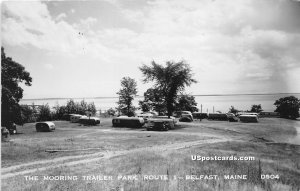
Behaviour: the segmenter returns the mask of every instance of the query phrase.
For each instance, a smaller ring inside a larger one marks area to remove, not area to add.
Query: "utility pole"
[[[201,105],[201,110],[200,117],[200,121],[202,121],[202,103]]]

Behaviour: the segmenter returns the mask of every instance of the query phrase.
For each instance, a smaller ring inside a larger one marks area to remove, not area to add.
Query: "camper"
[[[241,122],[258,122],[258,116],[256,115],[240,115],[239,118]]]
[[[96,117],[91,117],[83,116],[79,119],[79,123],[85,125],[95,125],[100,124],[100,119]]]
[[[228,116],[224,113],[209,113],[208,116],[208,120],[213,120],[224,121],[228,121]]]
[[[167,116],[154,116],[153,119],[171,119],[175,125],[177,122],[176,118],[172,116],[170,116],[170,118]]]
[[[193,112],[192,114],[194,119],[207,119],[208,118],[208,114],[206,113],[197,112]]]
[[[39,132],[47,132],[54,131],[55,129],[55,124],[52,122],[39,122],[35,124],[36,128],[36,131]]]
[[[174,129],[175,127],[175,123],[174,119],[170,118],[153,118],[149,119],[145,125],[147,130],[148,131],[153,130],[164,131],[168,131],[170,129]]]
[[[73,123],[78,123],[81,117],[84,117],[82,115],[76,114],[72,114],[70,117],[70,122]]]
[[[128,116],[124,117],[120,116],[120,117],[113,118],[112,121],[113,127],[120,127],[137,128],[141,128],[145,123],[143,118],[135,117],[126,117]]]
[[[280,117],[280,114],[277,112],[263,112],[263,111],[259,113],[259,116],[262,117],[271,117],[275,118]]]
[[[254,115],[258,117],[259,117],[259,114],[254,112],[241,112],[237,114],[237,116],[244,115]]]

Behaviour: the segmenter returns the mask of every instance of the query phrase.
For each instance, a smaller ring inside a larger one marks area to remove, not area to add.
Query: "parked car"
[[[147,131],[153,130],[164,131],[168,131],[170,129],[174,129],[175,127],[175,125],[174,120],[169,118],[170,119],[166,119],[160,118],[162,119],[156,118],[152,118],[151,120],[150,118],[146,124],[146,127]]]
[[[11,135],[16,134],[17,134],[17,127],[15,123],[9,123],[6,127],[9,132]]]
[[[183,116],[179,118],[179,121],[182,122],[192,122],[193,121],[191,117],[189,116]]]
[[[1,137],[3,141],[4,141],[9,138],[9,134],[10,134],[8,129],[5,127],[1,127]]]
[[[72,114],[70,117],[70,122],[73,123],[78,123],[81,117],[84,117],[82,115],[76,114]]]
[[[228,118],[229,123],[230,122],[237,122],[240,120],[232,113],[228,113],[226,114]]]
[[[54,131],[55,129],[55,124],[52,122],[39,122],[37,123],[36,124],[36,131],[39,132],[47,132]]]
[[[173,113],[173,116],[179,118],[190,118],[191,121],[193,121],[193,116],[191,112],[189,111],[177,111]],[[181,121],[180,119],[179,121]]]

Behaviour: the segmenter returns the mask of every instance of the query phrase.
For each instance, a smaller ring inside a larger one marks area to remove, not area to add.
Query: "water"
[[[261,104],[264,111],[273,111],[277,108],[273,104],[279,98],[288,96],[292,95],[296,97],[300,98],[300,93],[296,94],[275,94],[253,95],[231,95],[209,96],[195,96],[195,99],[198,104],[198,108],[200,112],[201,105],[202,103],[202,112],[211,112],[215,111],[228,112],[229,108],[233,105],[236,109],[243,110],[250,110],[253,104]],[[93,101],[98,111],[99,110],[105,111],[110,108],[116,108],[117,106],[116,102],[118,101],[118,97],[113,97],[109,98],[85,98],[84,100],[89,103]],[[55,99],[25,99],[20,101],[20,104],[27,104],[31,105],[33,103],[39,105],[47,104],[51,107],[56,106],[57,104],[61,105],[65,105],[69,99],[63,98],[59,98]],[[143,99],[143,97],[136,97],[132,103],[138,108],[138,101]],[[84,98],[74,98],[73,100],[79,102]]]

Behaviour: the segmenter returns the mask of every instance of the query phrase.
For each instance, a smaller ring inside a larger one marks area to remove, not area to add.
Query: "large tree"
[[[197,106],[197,102],[195,101],[195,97],[187,94],[181,94],[178,99],[175,105],[176,110],[179,111],[184,111],[197,112],[198,110]]]
[[[21,110],[19,102],[23,96],[23,89],[19,85],[24,82],[26,86],[31,86],[32,78],[30,77],[30,73],[25,70],[24,66],[12,60],[12,58],[6,56],[3,47],[1,47],[1,82],[2,86],[1,109],[1,124],[4,126],[10,125],[12,123],[20,123],[21,114]]]
[[[277,107],[275,111],[275,112],[279,112],[280,116],[284,118],[295,119],[299,117],[300,100],[297,98],[293,96],[289,96],[289,97],[280,98],[280,99],[275,101],[274,105]]]
[[[129,77],[123,77],[121,81],[121,89],[117,93],[119,96],[119,101],[116,103],[119,105],[118,109],[123,115],[132,116],[134,115],[135,108],[132,103],[132,102],[134,98],[137,94],[137,84],[135,80]]]
[[[161,92],[157,89],[149,88],[144,94],[144,99],[143,101],[139,101],[140,108],[141,108],[143,112],[151,111],[155,111],[158,112],[159,115],[165,114],[166,110],[166,106],[165,103],[163,95],[162,97],[162,92]]]
[[[190,86],[191,84],[196,82],[196,80],[192,78],[191,68],[188,64],[183,61],[177,62],[168,61],[165,66],[156,63],[153,60],[150,66],[144,65],[140,68],[144,76],[143,83],[150,82],[154,81],[154,88],[160,91],[165,101],[166,106],[167,110],[167,115],[170,117],[175,108],[175,104],[178,93],[184,90],[186,86]]]
[[[261,105],[262,104],[255,105],[256,104],[252,105],[251,110],[249,111],[258,113],[264,110],[262,108]]]

